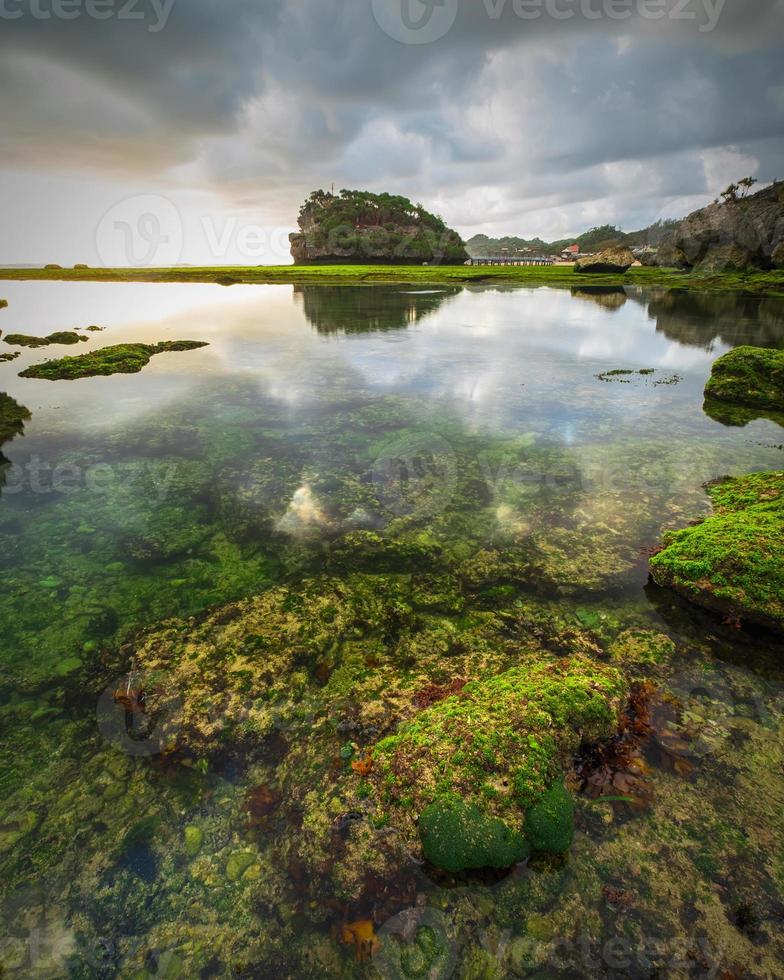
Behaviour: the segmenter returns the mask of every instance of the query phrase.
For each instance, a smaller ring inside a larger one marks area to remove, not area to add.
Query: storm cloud
[[[762,181],[784,177],[784,3],[779,0],[442,0],[213,0],[87,0],[0,0],[0,150],[3,212],[26,225],[10,231],[17,242],[51,224],[55,242],[66,220],[74,237],[91,234],[100,210],[125,195],[166,193],[217,216],[234,214],[266,226],[294,223],[298,203],[315,186],[364,187],[406,194],[439,212],[463,233],[566,235],[608,220],[631,228],[699,206],[739,176],[752,174]],[[68,212],[47,201],[47,214],[39,213],[43,186],[71,188]]]

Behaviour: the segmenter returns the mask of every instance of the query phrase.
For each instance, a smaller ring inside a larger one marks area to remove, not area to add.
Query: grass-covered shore
[[[613,286],[617,285],[679,287],[704,290],[743,290],[759,294],[784,295],[784,270],[764,272],[685,273],[674,269],[634,267],[625,274],[591,275],[575,273],[571,264],[546,267],[477,266],[327,265],[283,265],[244,267],[92,268],[0,268],[0,280],[38,281],[151,282],[187,282],[232,284],[364,284],[377,283],[423,285],[459,285],[482,284],[565,287],[594,285]]]

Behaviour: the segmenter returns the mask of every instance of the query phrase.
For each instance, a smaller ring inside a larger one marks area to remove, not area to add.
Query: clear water
[[[28,351],[0,368],[0,388],[31,412],[21,433],[5,444],[0,505],[0,718],[4,755],[0,784],[0,866],[3,908],[0,963],[12,977],[447,976],[780,976],[784,971],[781,919],[784,912],[784,760],[781,652],[767,638],[736,632],[648,585],[646,556],[666,528],[682,526],[708,511],[702,484],[721,475],[782,467],[782,428],[763,418],[732,427],[704,413],[702,393],[713,359],[737,344],[784,347],[784,302],[725,294],[490,289],[6,283],[2,332],[44,333],[99,324],[79,351],[130,341],[207,340],[209,348],[156,356],[141,374],[55,383],[17,378],[27,363],[76,352],[68,347]],[[422,869],[351,907],[284,857],[295,829],[281,815],[272,827],[248,829],[248,795],[290,769],[274,746],[186,761],[122,752],[102,735],[95,707],[128,673],[128,639],[172,616],[187,622],[215,606],[320,575],[346,576],[340,541],[360,526],[393,538],[417,531],[458,564],[487,549],[528,541],[538,560],[518,592],[534,619],[591,630],[602,641],[627,626],[657,627],[677,640],[680,659],[656,682],[679,703],[675,714],[657,700],[653,735],[641,751],[646,804],[581,801],[576,844],[565,863],[521,869],[499,880],[436,881]],[[426,911],[446,945],[435,961],[358,955],[345,924],[370,919],[378,936],[394,933],[411,907]],[[184,827],[204,828],[197,873],[184,850]],[[227,861],[237,850],[253,853],[253,871],[235,880]]]

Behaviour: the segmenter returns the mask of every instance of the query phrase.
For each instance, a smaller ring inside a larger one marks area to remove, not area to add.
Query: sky
[[[315,188],[353,188],[402,194],[438,213],[467,239],[477,233],[560,239],[608,222],[630,230],[704,206],[732,181],[751,174],[762,183],[784,177],[784,0],[0,0],[0,212],[3,216],[0,263],[73,265],[257,264],[288,261],[288,238],[302,200]]]

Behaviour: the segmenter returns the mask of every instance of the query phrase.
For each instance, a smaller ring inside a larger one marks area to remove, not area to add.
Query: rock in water
[[[663,550],[650,560],[650,570],[654,581],[661,586],[671,588],[692,602],[724,616],[732,622],[747,621],[784,633],[784,472],[770,472],[725,479],[707,487],[716,513],[701,523],[666,535]]]
[[[296,264],[333,263],[413,264],[432,263],[462,264],[469,258],[462,239],[440,219],[402,196],[343,190],[337,195],[319,190],[312,193],[301,209],[298,221],[301,232],[290,235],[291,252]]]
[[[714,363],[711,376],[705,388],[706,399],[715,399],[784,412],[784,351],[745,346],[736,348],[720,358]]]
[[[60,358],[33,365],[20,373],[19,377],[49,380],[75,380],[88,377],[137,373],[143,369],[154,355],[164,352],[188,351],[208,346],[205,342],[187,341],[166,341],[155,344],[136,343],[115,345],[77,356]]]
[[[574,268],[576,272],[594,274],[606,273],[623,274],[635,263],[634,256],[629,248],[623,247],[615,247],[603,251],[593,256],[578,260]]]

